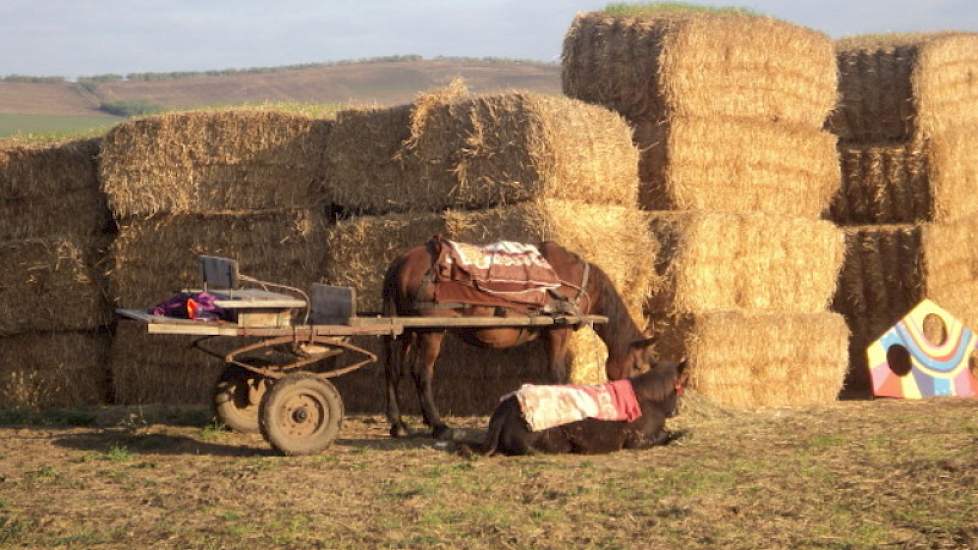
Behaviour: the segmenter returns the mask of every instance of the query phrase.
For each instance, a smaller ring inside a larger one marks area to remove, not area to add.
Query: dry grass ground
[[[6,413],[0,431],[0,546],[51,548],[77,546],[207,548],[250,547],[351,547],[528,548],[608,547],[857,548],[880,547],[974,548],[978,543],[978,402],[959,400],[843,402],[811,410],[734,413],[695,404],[670,423],[686,434],[669,447],[599,456],[546,456],[464,459],[424,438],[390,440],[381,416],[348,417],[339,440],[320,456],[287,458],[273,455],[261,439],[224,432],[209,424],[201,410],[117,409],[35,417]],[[476,435],[485,418],[453,419]]]

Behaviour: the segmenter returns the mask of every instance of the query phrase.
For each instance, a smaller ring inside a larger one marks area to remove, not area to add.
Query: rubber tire
[[[330,446],[337,436],[341,427],[344,414],[344,404],[338,391],[329,381],[310,374],[298,373],[286,376],[278,380],[267,390],[262,399],[259,412],[259,426],[263,437],[272,447],[286,455],[308,455],[317,454]],[[288,433],[282,422],[287,416],[287,407],[291,400],[301,396],[313,400],[319,407],[323,417],[311,435],[300,437]]]
[[[233,431],[246,434],[255,434],[260,432],[259,423],[259,415],[260,405],[249,405],[248,400],[248,380],[260,377],[237,366],[229,365],[223,371],[213,391],[212,405],[214,414],[218,420]]]

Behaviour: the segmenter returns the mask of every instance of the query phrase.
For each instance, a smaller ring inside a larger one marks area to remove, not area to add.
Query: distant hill
[[[103,103],[141,101],[168,109],[269,101],[284,101],[389,105],[407,102],[421,91],[446,84],[457,75],[463,77],[472,91],[481,92],[511,89],[523,89],[546,93],[560,94],[560,67],[556,64],[489,59],[445,58],[425,60],[410,57],[403,60],[347,63],[249,71],[213,71],[218,74],[197,73],[168,75],[130,75],[140,79],[72,82],[0,82],[0,113],[19,114],[95,116],[102,114],[99,108]]]

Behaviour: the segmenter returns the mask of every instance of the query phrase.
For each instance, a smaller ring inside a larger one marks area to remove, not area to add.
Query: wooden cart
[[[234,321],[205,321],[152,315],[145,310],[117,309],[118,317],[146,324],[148,333],[195,336],[192,346],[203,352],[224,359],[225,368],[215,387],[214,404],[217,417],[230,428],[242,432],[260,433],[272,447],[286,454],[297,455],[318,453],[329,446],[338,435],[344,414],[342,398],[330,379],[374,363],[379,359],[375,354],[352,343],[352,336],[399,336],[407,330],[428,328],[447,330],[486,327],[537,327],[606,323],[607,317],[588,315],[553,315],[490,317],[385,317],[378,315],[358,315],[355,306],[355,292],[353,288],[314,284],[308,294],[302,290],[257,280],[240,274],[236,260],[204,255],[200,259],[204,290],[217,297],[216,305],[233,313]],[[225,354],[216,352],[206,345],[209,340],[223,337],[251,340]],[[274,292],[268,288],[281,288],[290,293]],[[347,356],[343,362],[336,361],[342,354]]]

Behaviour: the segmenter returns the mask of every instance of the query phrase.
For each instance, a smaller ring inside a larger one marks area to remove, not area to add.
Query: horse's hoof
[[[397,423],[399,424],[392,425],[390,429],[390,437],[396,438],[407,437],[411,435],[409,429],[402,423]]]
[[[433,435],[435,439],[443,441],[452,441],[454,436],[454,432],[452,428],[444,425],[440,425],[433,428]]]

